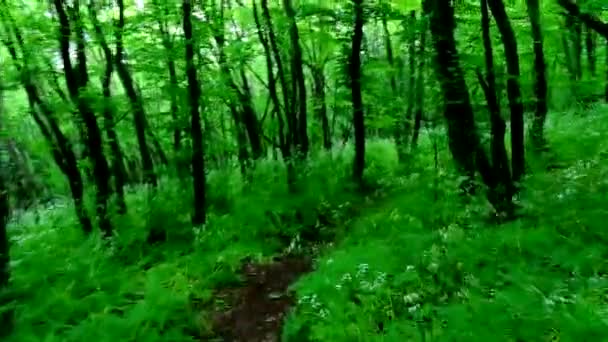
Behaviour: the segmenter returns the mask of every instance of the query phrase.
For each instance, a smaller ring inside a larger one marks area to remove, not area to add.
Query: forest
[[[603,224],[608,222],[608,2],[593,0],[0,0],[0,340],[9,342],[224,341],[244,342],[383,341],[608,341],[608,231]]]

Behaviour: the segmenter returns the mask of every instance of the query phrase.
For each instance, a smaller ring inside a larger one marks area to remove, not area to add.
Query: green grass
[[[129,211],[126,216],[114,218],[117,236],[107,245],[101,244],[97,236],[86,239],[80,231],[69,201],[60,201],[56,207],[26,213],[10,224],[12,284],[10,296],[15,313],[15,331],[6,341],[187,341],[210,332],[210,319],[204,309],[210,307],[213,289],[233,284],[239,280],[236,273],[242,259],[248,255],[260,260],[279,253],[284,246],[278,235],[295,238],[304,225],[314,224],[320,211],[337,222],[346,221],[340,208],[363,199],[353,193],[349,182],[351,171],[352,147],[331,154],[321,153],[301,173],[302,190],[297,197],[288,196],[285,184],[285,170],[279,162],[263,161],[257,165],[252,185],[245,189],[236,167],[213,171],[208,178],[209,201],[211,206],[207,225],[192,230],[189,217],[191,205],[191,184],[164,178],[158,192],[154,193],[144,187],[130,189],[127,199]],[[396,156],[387,142],[371,142],[370,147],[370,166],[367,176],[376,183],[389,187],[398,180]],[[148,233],[154,230],[167,231],[167,243],[151,246],[145,243]],[[304,224],[299,224],[293,217],[296,209],[302,210]],[[283,221],[274,223],[269,217],[281,217]]]
[[[412,176],[407,191],[385,203],[356,224],[349,236],[317,260],[317,270],[295,284],[299,304],[290,317],[284,331],[284,341],[550,341],[553,337],[566,341],[606,341],[608,337],[608,234],[605,224],[608,220],[608,109],[599,106],[593,112],[553,114],[546,131],[553,152],[529,161],[533,174],[525,180],[525,190],[520,199],[525,208],[524,216],[519,220],[498,226],[487,223],[483,218],[487,208],[481,198],[465,206],[451,192],[454,187],[444,187],[438,201],[434,200],[430,177]],[[548,164],[562,164],[565,168],[548,172],[543,169]]]
[[[368,147],[368,179],[389,195],[371,205],[360,205],[357,219],[342,208],[349,203],[366,203],[348,189],[353,148],[315,155],[302,176],[302,194],[292,198],[285,192],[283,167],[274,161],[262,161],[256,168],[253,185],[244,189],[237,168],[218,169],[209,175],[210,212],[208,225],[192,230],[188,220],[191,203],[190,185],[166,178],[156,194],[144,188],[131,189],[128,197],[129,215],[115,219],[117,237],[108,245],[102,245],[96,237],[83,238],[70,205],[59,203],[57,207],[41,210],[38,224],[30,211],[11,224],[12,258],[12,305],[15,309],[15,331],[6,341],[187,341],[210,331],[210,318],[205,305],[211,303],[213,289],[237,282],[236,269],[246,255],[262,260],[281,251],[279,233],[294,237],[303,227],[292,218],[295,208],[301,209],[306,224],[314,224],[320,210],[337,222],[337,242],[323,249],[316,263],[317,269],[294,285],[299,300],[284,329],[284,341],[543,341],[559,335],[562,340],[608,341],[608,234],[603,223],[608,221],[608,107],[599,107],[587,113],[553,113],[546,132],[553,152],[529,158],[530,173],[520,200],[525,209],[521,219],[499,226],[488,223],[489,206],[481,196],[464,205],[455,192],[458,179],[452,172],[444,137],[440,135],[422,135],[419,149],[405,169],[398,166],[395,148],[389,141],[371,141]],[[167,243],[151,246],[144,243],[149,230],[167,230]],[[439,142],[439,168],[435,171],[432,140]],[[268,217],[287,213],[287,218],[277,226]],[[545,172],[547,164],[560,164],[563,168]]]

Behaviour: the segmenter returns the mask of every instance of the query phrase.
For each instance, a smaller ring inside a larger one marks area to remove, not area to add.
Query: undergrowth
[[[113,217],[116,227],[115,237],[106,245],[96,236],[84,239],[68,200],[58,200],[51,206],[22,214],[10,224],[12,282],[9,297],[15,313],[15,329],[7,341],[186,341],[212,335],[209,316],[206,310],[213,299],[213,290],[240,282],[237,273],[241,260],[247,257],[262,260],[280,252],[307,230],[327,231],[332,234],[339,230],[342,223],[349,220],[355,203],[364,201],[363,197],[354,193],[350,184],[352,148],[347,146],[328,153],[318,154],[299,174],[300,190],[297,196],[289,196],[285,184],[285,170],[279,161],[264,160],[257,164],[250,183],[244,184],[236,166],[213,171],[208,176],[209,215],[206,226],[192,228],[190,223],[191,185],[176,179],[164,178],[156,192],[144,186],[129,189],[127,196],[128,215]],[[366,177],[380,189],[390,187],[398,180],[396,155],[389,142],[379,141],[369,144],[369,167]],[[148,237],[159,232],[163,234],[162,242],[150,245]]]
[[[528,157],[530,171],[518,200],[525,210],[519,220],[498,226],[488,221],[489,207],[481,196],[465,204],[455,191],[459,180],[453,173],[443,134],[424,134],[419,147],[404,167],[399,165],[393,143],[381,140],[368,142],[366,179],[387,197],[370,206],[368,196],[356,195],[350,183],[352,146],[317,154],[300,174],[300,194],[290,197],[285,186],[285,170],[278,161],[264,160],[257,164],[250,184],[244,184],[236,166],[210,172],[208,179],[210,211],[206,226],[190,227],[191,186],[178,179],[164,178],[157,192],[143,186],[128,190],[128,215],[114,217],[117,235],[108,243],[101,243],[98,237],[83,238],[68,200],[59,200],[51,207],[25,212],[9,225],[12,248],[10,307],[15,310],[15,330],[6,341],[188,341],[212,334],[209,308],[214,290],[238,283],[237,269],[245,256],[264,261],[289,246],[297,251],[299,238],[312,230],[324,241],[336,241],[322,249],[314,271],[295,284],[298,301],[284,328],[284,341],[542,341],[558,337],[567,340],[599,341],[608,339],[608,269],[604,223],[608,218],[605,202],[608,191],[608,110],[600,106],[589,113],[553,113],[546,132],[552,151]],[[153,244],[146,242],[152,232],[163,232],[165,241]]]
[[[487,206],[481,197],[466,205],[454,195],[449,184],[440,184],[438,197],[430,177],[413,174],[409,177],[407,189],[358,223],[344,240],[317,260],[316,271],[302,278],[295,286],[299,301],[284,330],[284,341],[557,341],[608,341],[608,235],[605,224],[608,219],[608,112],[604,106],[590,112],[554,114],[547,127],[547,136],[552,148],[550,152],[530,157],[530,172],[519,200],[524,209],[521,219],[500,225],[490,224],[487,219]]]

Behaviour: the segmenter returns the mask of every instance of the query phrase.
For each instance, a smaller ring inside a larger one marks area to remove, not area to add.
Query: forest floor
[[[231,342],[280,342],[285,319],[295,304],[295,294],[291,288],[300,277],[313,271],[313,262],[321,250],[332,245],[337,241],[302,241],[302,245],[296,253],[286,251],[266,262],[254,262],[249,258],[243,261],[239,273],[243,280],[239,286],[218,289],[215,294],[216,308],[213,316],[213,330],[222,341]],[[400,193],[391,195],[381,194],[362,198],[348,210],[354,214],[339,230],[347,232],[363,218],[372,215],[383,214],[399,202],[395,201]],[[332,230],[338,227],[324,227]]]
[[[337,341],[531,341],[560,340],[608,341],[608,203],[608,108],[602,106],[584,113],[551,113],[546,135],[552,150],[541,155],[528,154],[528,174],[518,201],[524,208],[520,219],[500,225],[488,221],[490,210],[482,194],[465,203],[456,192],[459,178],[450,171],[451,159],[442,132],[421,137],[421,144],[407,171],[399,169],[393,144],[385,141],[369,141],[367,177],[378,182],[378,195],[362,197],[345,188],[351,173],[352,150],[313,158],[300,196],[290,197],[281,186],[282,168],[271,162],[258,164],[252,185],[245,194],[237,183],[239,169],[213,172],[208,177],[210,210],[207,226],[195,228],[194,240],[188,215],[191,204],[190,188],[176,180],[164,180],[160,190],[132,189],[128,195],[129,214],[115,218],[118,233],[109,246],[94,237],[84,239],[69,203],[26,214],[11,223],[11,304],[15,312],[15,329],[6,342],[43,341],[49,342],[182,341]],[[149,231],[167,231],[167,241],[156,245],[146,243]],[[439,140],[437,167],[431,143]]]

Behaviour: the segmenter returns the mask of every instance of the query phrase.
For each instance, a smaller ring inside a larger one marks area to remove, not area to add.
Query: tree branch
[[[582,12],[577,4],[571,0],[557,0],[558,4],[564,8],[569,14],[576,17],[582,21],[590,28],[594,30],[603,36],[608,40],[608,23],[603,22],[599,18],[594,15],[587,13]]]

